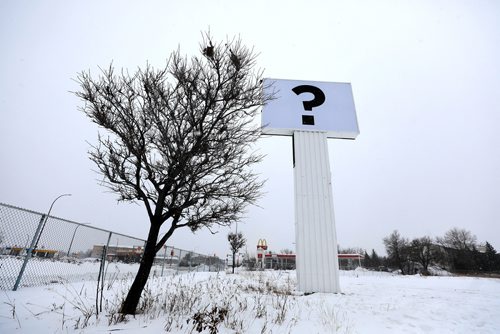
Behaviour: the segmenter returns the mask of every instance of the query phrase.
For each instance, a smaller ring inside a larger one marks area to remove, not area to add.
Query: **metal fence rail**
[[[100,270],[104,270],[105,279],[116,279],[134,276],[137,271],[144,247],[145,240],[71,221],[20,208],[6,204],[0,203],[0,290],[16,289],[20,287],[84,280],[96,280]],[[164,246],[157,255],[151,275],[162,276],[181,270],[218,271],[224,269],[224,261],[214,256],[208,256],[169,246]]]

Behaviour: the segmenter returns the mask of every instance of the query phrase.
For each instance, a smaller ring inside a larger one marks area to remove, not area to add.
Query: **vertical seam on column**
[[[304,253],[307,254],[304,268],[308,268],[306,272],[309,278],[306,282],[306,287],[309,292],[314,292],[314,282],[316,279],[314,269],[313,271],[315,261],[314,246],[314,233],[315,231],[313,227],[316,219],[314,211],[310,209],[314,207],[314,200],[311,195],[314,194],[313,186],[311,178],[311,144],[309,138],[309,133],[305,132],[300,133],[303,157],[304,187],[304,202],[306,207],[303,213],[303,221],[307,223],[304,226],[304,230],[307,231],[306,238],[307,240],[306,245],[308,246]]]
[[[315,262],[316,269],[318,273],[317,282],[321,292],[325,291],[326,282],[324,269],[324,258],[325,254],[323,253],[324,249],[323,238],[322,234],[324,234],[323,228],[325,223],[325,208],[321,197],[322,197],[323,190],[321,158],[322,152],[320,133],[316,132],[311,134],[314,140],[312,142],[314,146],[314,170],[311,176],[314,181],[314,185],[315,189],[313,198],[315,202],[315,210],[317,218],[315,222],[314,230],[316,243],[318,243],[316,250],[317,251]]]
[[[321,274],[321,291],[327,291],[327,277],[325,277],[327,272],[326,270],[328,265],[324,259],[328,259],[328,246],[324,239],[328,237],[327,236],[326,225],[328,220],[326,210],[329,209],[325,206],[324,195],[324,172],[323,159],[324,151],[321,133],[316,133],[316,145],[317,147],[316,152],[317,156],[316,161],[317,167],[317,175],[316,180],[318,189],[317,192],[318,199],[317,197],[318,205],[321,210],[321,221],[319,226],[318,224],[318,240],[321,245],[321,264],[322,264],[320,272]]]

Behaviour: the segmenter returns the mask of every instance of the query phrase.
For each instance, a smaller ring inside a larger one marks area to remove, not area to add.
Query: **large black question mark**
[[[304,93],[312,93],[315,97],[311,100],[307,101],[303,101],[304,110],[312,111],[312,109],[321,105],[325,102],[326,98],[324,92],[319,88],[315,86],[309,85],[300,85],[293,88],[292,91],[297,95]],[[302,125],[315,125],[314,119],[314,115],[302,115]]]

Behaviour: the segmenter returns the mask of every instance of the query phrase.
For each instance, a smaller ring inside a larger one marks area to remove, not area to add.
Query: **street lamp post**
[[[84,223],[82,224],[77,224],[77,226],[74,231],[72,237],[67,253],[68,258],[70,253],[70,252],[76,233],[76,232],[80,226],[85,225],[90,225],[90,223]]]
[[[49,217],[53,206],[56,201],[60,198],[66,196],[70,196],[73,194],[63,194],[54,199],[44,220],[40,231],[38,235],[38,237],[34,246],[33,249],[35,249],[38,247],[38,243]]]
[[[52,203],[46,216],[44,213],[41,218],[36,231],[29,249],[26,255],[22,265],[14,286],[13,291],[16,291],[20,283],[27,264],[32,255],[33,250],[37,247],[39,240],[54,204],[58,199],[64,196],[71,196],[71,194],[62,194],[55,199]]]

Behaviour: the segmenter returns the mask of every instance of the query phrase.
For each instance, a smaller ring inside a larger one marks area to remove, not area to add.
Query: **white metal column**
[[[296,258],[298,287],[299,291],[308,293],[315,292],[325,292],[336,293],[340,292],[336,231],[334,218],[333,201],[326,132],[295,131],[293,136],[294,140],[294,163],[295,209]]]

